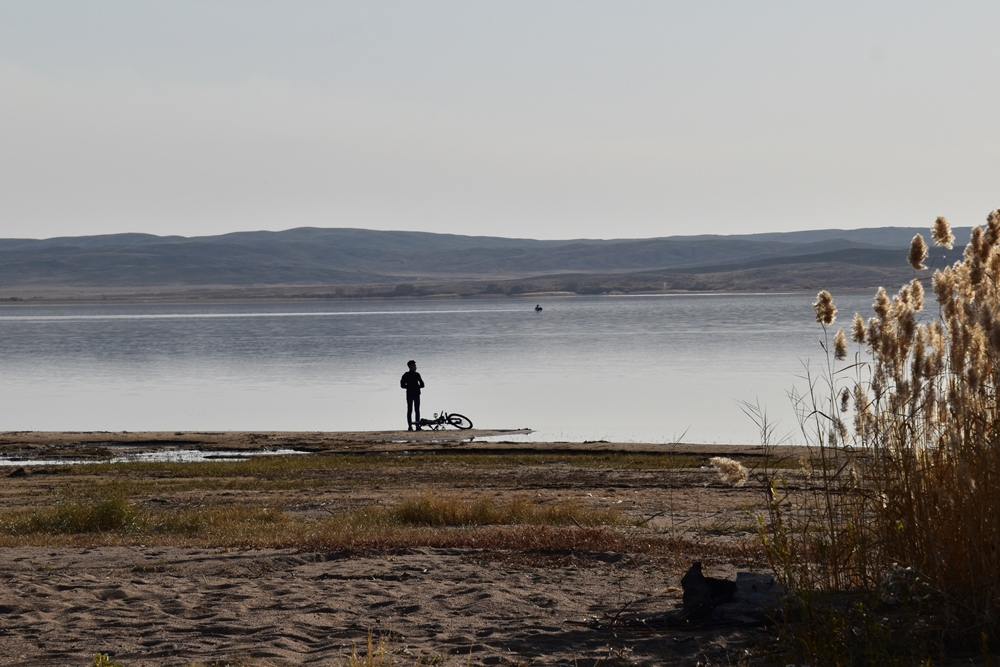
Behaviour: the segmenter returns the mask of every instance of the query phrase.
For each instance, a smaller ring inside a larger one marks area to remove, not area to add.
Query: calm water
[[[762,404],[780,431],[801,442],[787,392],[803,385],[803,361],[819,368],[821,328],[814,321],[811,294],[548,298],[539,301],[545,311],[534,313],[535,300],[471,300],[159,305],[0,306],[0,430],[379,430],[405,427],[405,398],[397,383],[408,359],[416,359],[427,386],[422,397],[425,416],[441,409],[463,413],[482,428],[533,428],[532,440],[757,443],[757,427],[741,412],[740,401]],[[854,309],[870,315],[871,293],[837,297],[841,323],[848,325]]]

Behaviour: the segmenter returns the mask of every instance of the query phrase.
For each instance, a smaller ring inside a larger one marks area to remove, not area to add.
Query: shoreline
[[[624,292],[613,290],[594,294],[553,290],[536,290],[510,294],[474,293],[462,290],[442,291],[418,295],[392,296],[385,294],[338,294],[335,287],[315,285],[293,286],[270,285],[266,286],[216,286],[202,287],[152,286],[148,288],[134,287],[34,287],[18,290],[16,286],[0,286],[0,305],[31,306],[182,304],[199,304],[309,302],[332,301],[348,303],[362,301],[415,301],[476,299],[497,300],[526,300],[557,297],[618,297],[622,296],[645,297],[686,296],[814,294],[815,290],[804,286],[755,287],[744,289],[655,289]],[[842,292],[873,294],[877,287],[838,286],[833,284],[831,288]]]
[[[653,443],[599,441],[559,442],[507,441],[502,438],[530,436],[529,429],[507,430],[471,429],[466,431],[452,430],[410,432],[404,431],[336,431],[332,432],[300,431],[0,431],[0,457],[24,459],[37,458],[67,458],[97,460],[122,454],[177,450],[252,452],[286,450],[314,454],[334,454],[433,451],[496,453],[585,452],[610,452],[718,456],[763,457],[767,451],[759,444]],[[800,456],[808,453],[807,446],[781,445],[778,450],[783,456]]]

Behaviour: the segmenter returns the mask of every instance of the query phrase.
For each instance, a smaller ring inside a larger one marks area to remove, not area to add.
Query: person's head
[[[415,361],[411,360],[407,362],[407,367],[408,367],[410,371],[415,371],[417,367],[417,365]]]

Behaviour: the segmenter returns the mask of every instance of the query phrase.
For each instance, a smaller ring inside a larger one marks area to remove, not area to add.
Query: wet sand
[[[615,443],[606,441],[566,442],[527,442],[522,440],[532,433],[528,430],[443,429],[438,431],[304,432],[269,431],[265,432],[176,432],[54,432],[32,431],[0,432],[0,456],[47,458],[62,456],[89,459],[107,458],[121,454],[186,449],[205,451],[242,451],[246,452],[285,449],[314,453],[433,451],[442,449],[476,451],[615,451],[718,455],[763,456],[764,448],[758,445]],[[804,450],[798,447],[781,447],[786,455],[800,455]]]

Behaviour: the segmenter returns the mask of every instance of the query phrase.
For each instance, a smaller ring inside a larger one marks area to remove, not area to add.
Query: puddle
[[[192,462],[215,461],[238,461],[264,456],[282,456],[307,454],[305,452],[288,449],[262,451],[223,451],[177,450],[127,453],[107,459],[72,459],[68,458],[46,459],[37,459],[10,457],[0,457],[0,467],[12,467],[97,464],[143,462]]]
[[[0,459],[0,467],[19,467],[38,466],[61,465],[77,465],[97,463],[104,463],[104,460],[89,460],[57,459],[28,459],[20,460],[15,458],[13,459],[4,457]]]
[[[110,463],[131,462],[188,462],[213,461],[235,461],[264,456],[282,456],[307,454],[305,452],[288,449],[277,449],[279,450],[255,451],[217,451],[183,450],[144,452],[125,455],[111,459]]]

